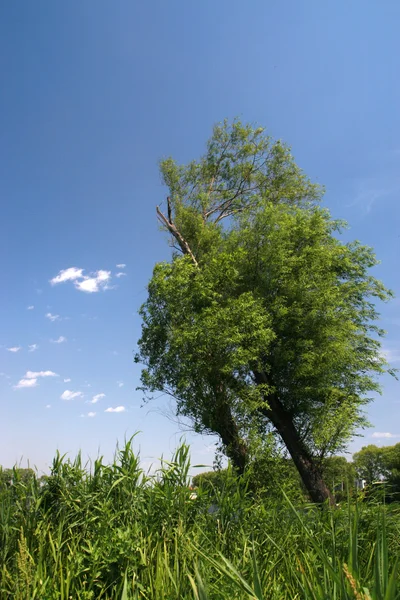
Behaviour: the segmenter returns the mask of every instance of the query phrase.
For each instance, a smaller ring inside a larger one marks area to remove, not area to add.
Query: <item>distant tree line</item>
[[[328,487],[338,502],[346,499],[349,494],[353,495],[361,486],[355,484],[365,482],[365,495],[375,497],[375,488],[380,484],[384,485],[383,493],[388,501],[400,501],[400,443],[392,446],[380,447],[373,445],[367,445],[353,455],[353,460],[349,461],[343,456],[332,456],[325,458],[322,464],[323,477]],[[293,497],[307,497],[307,492],[300,478],[293,462],[290,458],[274,457],[270,459],[269,466],[257,464],[257,460],[250,468],[249,486],[266,495],[273,495],[283,490]],[[204,490],[209,491],[216,489],[222,490],[229,475],[229,469],[218,469],[201,473],[193,477],[192,483],[195,488],[200,487]]]
[[[36,478],[36,475],[34,470],[30,468],[20,468],[16,467],[12,468],[7,468],[3,469],[0,465],[0,489],[12,485],[14,485],[19,482],[26,484],[30,482],[30,480]]]
[[[344,500],[355,492],[357,488],[356,481],[364,481],[366,485],[366,494],[370,495],[374,490],[374,486],[380,483],[384,484],[384,493],[388,501],[400,501],[400,442],[393,446],[379,447],[375,445],[367,445],[353,455],[353,460],[349,461],[343,456],[332,456],[325,458],[322,464],[322,472],[326,484],[334,496],[337,502]],[[282,490],[293,499],[307,498],[307,491],[291,458],[273,455],[266,452],[264,457],[260,458],[260,453],[249,466],[243,477],[247,478],[247,484],[250,491],[272,498],[281,495]],[[230,466],[225,469],[220,468],[198,474],[192,478],[192,485],[196,488],[201,488],[205,491],[222,490],[228,485],[232,485],[232,476],[234,472]],[[10,486],[21,484],[28,485],[37,478],[40,484],[46,480],[46,476],[38,477],[34,470],[30,468],[5,468],[0,467],[0,491]]]

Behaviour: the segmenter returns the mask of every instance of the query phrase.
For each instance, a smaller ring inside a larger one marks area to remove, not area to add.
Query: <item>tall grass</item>
[[[154,476],[148,476],[141,470],[139,458],[128,441],[123,448],[117,449],[113,463],[106,465],[100,457],[88,469],[79,455],[73,461],[57,453],[49,477],[43,482],[36,480],[18,481],[17,471],[13,485],[0,488],[0,599],[80,600],[99,599],[137,600],[142,599],[198,599],[337,600],[394,600],[400,598],[398,569],[400,550],[400,510],[395,506],[349,505],[341,510],[320,509],[310,506],[295,507],[283,494],[281,501],[273,504],[255,498],[233,474],[225,479],[223,490],[199,490],[197,499],[190,499],[189,478],[189,449],[184,443]],[[215,512],[210,511],[211,504],[219,506]]]

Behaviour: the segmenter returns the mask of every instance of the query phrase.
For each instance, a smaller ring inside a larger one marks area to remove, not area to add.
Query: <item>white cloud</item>
[[[47,313],[46,313],[45,317],[49,319],[52,322],[56,322],[54,321],[60,320],[60,316],[58,315],[53,315],[53,314],[49,312]]]
[[[76,281],[75,285],[78,290],[88,293],[99,292],[97,291],[108,289],[107,282],[111,276],[111,271],[99,270],[90,277],[86,277],[81,281]]]
[[[103,398],[107,396],[103,393],[99,393],[99,394],[93,396],[92,399],[92,400],[88,401],[93,404],[95,404],[96,403]]]
[[[126,410],[124,406],[118,406],[114,408],[112,407],[107,408],[104,412],[111,413],[116,413],[125,412],[125,410]]]
[[[13,386],[14,388],[15,389],[36,387],[37,383],[37,379],[35,378],[24,378],[19,381],[17,385]]]
[[[88,279],[78,282],[76,286],[78,290],[88,293],[92,293],[100,291],[99,290],[99,288],[98,283],[96,278],[88,278]]]
[[[64,383],[70,382],[71,380],[71,378],[64,378]]]
[[[49,404],[45,406],[47,407],[45,408],[50,409],[51,407],[51,405]]]
[[[31,371],[27,371],[23,378],[19,381],[17,385],[13,386],[15,389],[36,387],[38,378],[43,377],[57,377],[58,375],[51,371],[48,370],[46,371],[35,372]]]
[[[6,349],[8,350],[8,351],[13,353],[17,353],[20,349],[21,351],[21,347],[11,347]]]
[[[67,341],[67,338],[63,336],[58,336],[60,337],[56,340],[51,340],[50,339],[51,343],[59,344],[63,343]]]
[[[24,377],[27,379],[36,379],[39,377],[58,377],[58,374],[49,370],[45,371],[43,371],[37,372],[27,371],[27,372]]]
[[[29,352],[33,352],[37,350],[39,348],[38,344],[32,344],[28,346],[28,350]]]
[[[126,266],[126,264],[122,263],[118,264],[116,264],[116,267],[119,269],[124,269]]]
[[[27,310],[33,310],[34,309],[34,305],[31,305],[27,307]]]
[[[119,278],[128,275],[124,272],[118,272],[117,274],[116,272],[116,277]]]
[[[60,271],[57,276],[50,280],[51,286],[69,281],[73,282],[76,288],[80,291],[88,293],[100,292],[101,290],[112,289],[107,283],[111,277],[111,271],[99,270],[88,275],[84,275],[84,269],[72,267]]]
[[[84,397],[83,396],[82,392],[74,392],[69,390],[65,390],[61,396],[60,398],[63,400],[70,400],[74,398],[80,397]]]
[[[375,432],[370,436],[373,438],[381,439],[384,438],[394,438],[398,437],[398,436],[389,432]]]
[[[115,350],[111,353],[115,356],[118,356],[119,353]]]
[[[116,382],[118,383],[118,387],[120,388],[124,386],[124,383],[120,381]]]
[[[88,412],[87,416],[90,417],[94,417],[96,416],[96,412]]]
[[[54,285],[68,281],[74,281],[78,279],[83,278],[83,269],[72,267],[60,271],[57,276],[50,280],[51,285]]]

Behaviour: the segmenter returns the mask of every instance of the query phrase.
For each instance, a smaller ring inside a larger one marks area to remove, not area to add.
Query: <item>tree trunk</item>
[[[292,458],[312,501],[316,503],[323,503],[327,501],[332,505],[334,504],[334,499],[323,479],[321,470],[302,442],[291,418],[287,417],[284,419],[271,419]]]
[[[260,410],[273,424],[283,441],[298,471],[312,501],[320,504],[328,501],[330,505],[335,505],[334,499],[323,479],[321,469],[301,439],[290,414],[283,406],[279,399],[273,393],[266,398],[269,408]],[[255,373],[257,383],[266,383],[266,376],[262,373]]]
[[[213,421],[213,429],[218,433],[221,438],[222,442],[225,447],[227,456],[231,459],[233,465],[239,475],[243,475],[248,459],[248,452],[247,445],[241,437],[239,429],[231,410],[231,407],[225,399],[220,398]]]

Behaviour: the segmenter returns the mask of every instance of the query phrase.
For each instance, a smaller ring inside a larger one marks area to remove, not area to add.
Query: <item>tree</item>
[[[353,489],[356,477],[355,467],[353,463],[347,461],[345,457],[341,456],[329,456],[324,459],[322,466],[323,477],[330,490],[334,493],[337,501],[347,497],[347,494]]]
[[[196,488],[201,486],[204,490],[211,491],[216,488],[221,491],[223,489],[225,481],[229,476],[228,469],[222,469],[220,470],[216,470],[203,472],[193,476],[192,485]]]
[[[36,478],[36,474],[34,470],[30,468],[20,468],[16,466],[11,469],[3,469],[0,465],[0,489],[3,485],[5,487],[9,487],[18,483],[22,483],[27,486],[31,481]]]
[[[388,470],[385,459],[385,453],[384,449],[371,444],[362,448],[361,450],[353,455],[354,466],[359,478],[365,480],[368,485],[387,476]]]
[[[397,445],[382,448],[383,452],[383,459],[387,474],[387,478],[392,499],[397,501],[400,500],[400,443],[396,444]]]
[[[362,408],[368,401],[368,393],[380,390],[376,376],[387,370],[378,339],[384,333],[374,324],[378,316],[372,299],[388,300],[390,293],[368,272],[377,262],[371,249],[356,242],[345,244],[336,239],[343,223],[332,220],[328,211],[318,205],[323,191],[302,173],[284,143],[272,141],[262,130],[236,122],[215,127],[204,157],[183,167],[168,159],[161,162],[161,174],[169,192],[166,211],[156,210],[163,229],[169,233],[174,250],[171,262],[156,264],[148,289],[148,298],[140,310],[143,322],[136,361],[144,364],[141,388],[149,398],[154,391],[162,391],[175,398],[177,414],[189,418],[197,432],[217,433],[226,452],[240,473],[244,471],[248,458],[248,434],[256,432],[261,436],[272,431],[290,454],[313,501],[320,502],[332,497],[322,478],[321,461],[327,455],[344,447],[356,428],[365,424]]]

